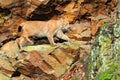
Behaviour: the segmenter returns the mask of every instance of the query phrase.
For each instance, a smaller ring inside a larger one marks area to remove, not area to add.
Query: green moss
[[[115,24],[114,27],[113,32],[115,37],[120,37],[120,24]]]
[[[77,74],[73,76],[72,80],[79,80],[79,77],[81,77]]]
[[[70,42],[60,43],[55,46],[52,46],[48,44],[47,46],[47,44],[41,45],[27,46],[23,47],[23,50],[28,51],[34,51],[32,50],[47,52],[45,51],[49,52],[47,51],[51,52],[56,48],[58,47],[63,48],[69,48],[74,49],[78,49],[80,45],[80,42],[78,41],[73,41],[72,43]]]
[[[13,80],[11,78],[2,73],[0,73],[0,80]]]
[[[120,66],[119,68],[120,62],[120,40],[119,36],[120,32],[120,27],[118,26],[120,26],[119,22],[114,22],[112,25],[106,24],[102,27],[100,33],[96,38],[95,42],[92,48],[91,53],[88,60],[87,80],[120,80],[120,76],[117,71],[120,71]]]
[[[46,45],[41,45],[29,46],[23,47],[23,50],[28,51],[33,51],[34,50],[39,51],[48,52],[49,50],[49,52],[53,51],[56,47],[54,47],[50,45],[44,44]]]

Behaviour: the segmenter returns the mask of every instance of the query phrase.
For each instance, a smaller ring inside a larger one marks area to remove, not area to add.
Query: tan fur
[[[54,34],[55,35],[60,38],[62,39],[69,40],[69,38],[64,34],[62,30],[64,29],[68,29],[69,27],[69,23],[67,19],[60,19],[58,20],[41,21],[27,21],[20,24],[21,27],[22,25],[22,29],[21,36],[18,41],[18,45],[19,45],[21,49],[22,46],[22,42],[25,40],[31,43],[32,45],[33,43],[29,38],[29,36],[45,37],[47,37],[51,45],[55,45],[56,44],[53,39]]]

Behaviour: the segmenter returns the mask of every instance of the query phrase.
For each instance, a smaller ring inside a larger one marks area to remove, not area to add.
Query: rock
[[[31,0],[31,4],[38,6],[42,5],[41,4],[45,5],[51,0]]]
[[[80,8],[81,8],[80,4],[85,0],[78,0],[77,2],[73,1],[71,1],[68,5],[67,4],[63,10],[64,11],[66,12],[61,15],[62,18],[66,18],[67,17],[70,23],[74,22],[77,17],[78,17]],[[61,9],[61,8],[60,7],[60,9]]]
[[[16,41],[11,41],[7,43],[2,47],[1,46],[1,51],[3,51],[3,54],[10,58],[14,58],[18,57],[19,49],[18,45],[17,45]]]
[[[28,80],[32,80],[32,79],[26,76],[21,74],[19,77],[12,77],[12,80],[25,80],[23,79]]]
[[[59,77],[64,74],[69,67],[72,63],[74,59],[75,56],[78,56],[76,55],[80,53],[77,50],[79,49],[79,45],[77,41],[69,44],[68,43],[70,42],[63,44],[57,44],[60,46],[53,47],[49,45],[41,45],[29,46],[23,47],[23,50],[28,52],[21,52],[18,57],[18,60],[14,67],[18,69],[18,71],[25,75],[26,75],[33,77],[34,76],[38,77],[43,74],[52,75],[55,77]]]
[[[0,73],[0,80],[12,80],[12,79],[4,74]]]
[[[28,51],[36,51],[40,52],[41,56],[44,57],[45,57],[54,50],[57,46],[55,47],[50,46],[52,45],[48,45],[44,44],[46,45],[41,45],[31,46],[27,46],[23,48],[23,50]]]
[[[0,72],[1,72],[10,77],[12,76],[12,75],[15,70],[12,65],[9,61],[9,59],[5,56],[0,54]]]
[[[101,28],[100,33],[96,38],[92,48],[91,53],[88,60],[87,73],[88,71],[87,77],[88,75],[87,80],[98,80],[96,79],[103,80],[108,79],[115,80],[119,80],[120,78],[119,72],[120,70],[120,66],[119,68],[120,62],[120,37],[118,37],[119,33],[120,28],[119,30],[120,23],[115,21],[116,22],[111,23],[107,23]],[[114,30],[118,30],[118,31],[114,31]],[[117,25],[118,27],[115,26]]]
[[[14,0],[0,0],[0,6],[4,8],[5,7],[10,4],[14,2]]]
[[[46,74],[52,75],[50,74],[54,73],[54,70],[51,66],[47,65],[49,64],[44,61],[41,59],[45,59],[41,57],[39,53],[40,52],[34,51],[30,51],[32,52],[25,53],[21,53],[21,58],[19,54],[18,60],[19,58],[18,63],[16,63],[15,67],[17,67],[19,72],[20,72],[25,75],[27,75],[33,77],[38,77],[43,74],[44,74],[48,75]]]
[[[91,36],[91,32],[89,28],[90,24],[89,22],[82,22],[80,23],[76,23],[72,25],[71,26],[71,31],[66,33],[67,36],[73,39],[79,40],[83,40],[85,38],[90,38]]]

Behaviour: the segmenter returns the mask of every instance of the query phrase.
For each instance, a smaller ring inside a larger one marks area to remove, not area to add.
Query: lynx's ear
[[[68,16],[64,18],[66,19],[64,20],[69,21],[68,18]]]

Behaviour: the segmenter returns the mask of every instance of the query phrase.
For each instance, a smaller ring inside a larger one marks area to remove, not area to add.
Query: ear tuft
[[[68,20],[68,16],[64,18],[66,19],[65,20],[69,21]]]

